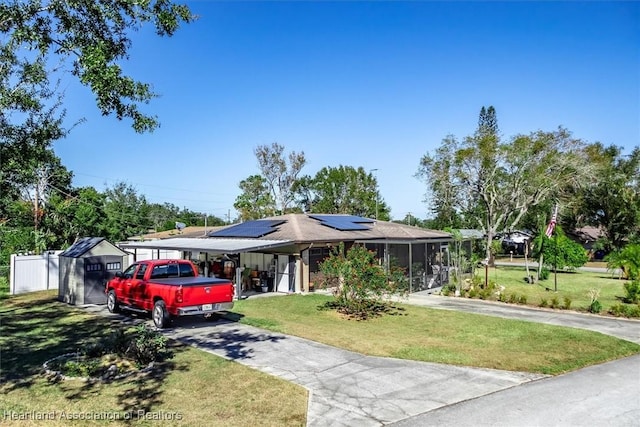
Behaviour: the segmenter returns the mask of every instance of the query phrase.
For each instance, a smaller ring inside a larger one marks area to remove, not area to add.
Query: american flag
[[[545,234],[549,239],[552,235],[556,224],[557,218],[558,206],[556,205],[550,221],[545,232]]]

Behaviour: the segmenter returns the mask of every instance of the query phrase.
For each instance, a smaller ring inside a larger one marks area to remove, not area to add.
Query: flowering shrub
[[[384,298],[398,294],[406,294],[408,282],[402,269],[395,267],[387,271],[379,264],[374,252],[367,250],[364,246],[355,245],[345,252],[342,242],[319,266],[323,276],[321,287],[333,289],[335,300],[327,305],[327,308],[335,308],[340,312],[356,318],[363,319],[388,311],[393,307]]]

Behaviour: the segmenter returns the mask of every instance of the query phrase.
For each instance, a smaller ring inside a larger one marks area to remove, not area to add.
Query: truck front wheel
[[[169,324],[170,320],[170,316],[166,308],[166,303],[162,300],[157,300],[154,305],[152,317],[155,325],[158,329],[163,329]]]
[[[117,299],[115,291],[113,289],[108,292],[107,301],[107,307],[109,312],[112,313],[116,313],[120,312],[120,307],[118,302]]]

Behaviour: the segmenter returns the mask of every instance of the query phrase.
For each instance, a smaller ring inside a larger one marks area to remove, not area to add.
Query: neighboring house
[[[524,255],[526,247],[533,238],[533,234],[529,232],[525,231],[514,231],[510,232],[501,234],[502,242],[502,247],[505,254],[518,255]]]
[[[343,242],[347,248],[358,242],[377,253],[377,257],[387,265],[396,265],[405,268],[413,291],[441,285],[447,281],[446,248],[452,237],[448,233],[401,224],[347,215],[287,214],[228,226],[208,233],[208,238],[193,238],[177,237],[160,240],[144,241],[131,241],[119,244],[121,248],[130,251],[137,249],[177,250],[182,252],[182,258],[191,259],[200,265],[202,274],[210,274],[217,262],[222,264],[219,268],[236,267],[242,270],[246,267],[256,271],[253,281],[268,281],[270,290],[281,292],[305,292],[313,289],[319,270],[319,263],[328,256],[332,248]]]
[[[600,260],[604,258],[605,254],[603,250],[596,250],[594,246],[597,240],[605,237],[604,232],[600,227],[586,226],[576,229],[572,232],[567,233],[567,236],[578,243],[582,245],[585,250],[588,251],[590,259]]]
[[[229,226],[211,226],[207,227],[201,226],[188,226],[180,230],[174,229],[149,233],[143,235],[133,236],[126,239],[129,241],[139,241],[154,240],[178,237],[196,238],[201,237],[206,237],[209,232],[227,227]]]

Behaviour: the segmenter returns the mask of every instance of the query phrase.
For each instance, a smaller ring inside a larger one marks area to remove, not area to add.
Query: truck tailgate
[[[233,301],[234,288],[231,281],[223,279],[200,277],[176,277],[178,278],[154,279],[152,281],[160,284],[169,285],[177,288],[182,286],[182,301],[181,306],[209,304],[228,302]]]

